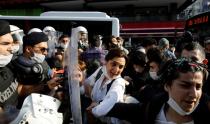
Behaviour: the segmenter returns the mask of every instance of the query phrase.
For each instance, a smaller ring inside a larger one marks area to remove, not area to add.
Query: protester
[[[147,60],[148,58],[147,67],[149,68],[148,75],[145,80],[145,84],[143,88],[140,89],[139,93],[135,96],[141,103],[149,101],[153,95],[155,95],[163,90],[161,81],[159,79],[159,73],[161,73],[161,67],[166,61],[166,59],[162,52],[156,47],[157,48],[152,48],[148,49],[147,54]]]
[[[92,73],[96,71],[96,69],[104,64],[105,60],[105,56],[106,54],[105,49],[104,51],[101,47],[102,41],[98,38],[94,38],[90,43],[89,48],[80,55],[81,60],[82,60],[86,63],[87,67],[87,76],[89,77]],[[96,37],[101,37],[99,36],[98,36]]]
[[[170,45],[168,39],[164,38],[161,38],[159,41],[159,45],[158,43],[159,48],[165,57],[165,58],[170,59],[176,59],[176,57],[174,53],[170,51],[169,46],[170,48]]]
[[[146,64],[146,54],[140,51],[131,51],[128,55],[129,60],[127,65],[122,74],[123,78],[129,82],[129,84],[130,85],[126,86],[126,94],[128,94],[132,96],[136,94],[145,84],[145,82],[147,75],[148,69],[147,71]]]
[[[119,123],[119,120],[114,118],[107,118],[103,117],[113,106],[115,103],[119,102],[123,102],[123,97],[125,90],[125,86],[126,82],[121,76],[121,74],[125,66],[127,61],[127,57],[123,50],[122,50],[118,48],[114,49],[111,49],[108,53],[105,58],[106,62],[106,64],[95,71],[87,80],[90,83],[86,85],[88,85],[90,89],[89,93],[91,93],[91,97],[92,101],[91,105],[86,109],[96,117],[100,119],[100,121],[107,123]],[[101,72],[100,76],[97,74]],[[96,77],[100,77],[97,80]],[[86,93],[88,90],[87,89],[86,87]]]
[[[126,53],[127,56],[129,53],[129,51],[123,46],[124,44],[124,39],[123,38],[119,36],[120,37],[116,37],[116,39],[118,42],[118,47]]]
[[[57,44],[55,48],[54,55],[53,54],[51,58],[47,58],[46,60],[51,68],[56,70],[56,71],[65,69],[64,68],[64,54],[68,47],[70,42],[70,36],[65,34],[64,34],[60,36]]]
[[[192,42],[187,44],[186,44],[181,51],[181,57],[185,57],[190,58],[199,63],[208,64],[206,63],[207,61],[205,54],[204,48],[197,42]]]
[[[88,32],[86,28],[82,26],[77,26],[79,27],[75,28],[75,33],[77,33],[73,35],[75,35],[75,37],[79,38],[77,39],[78,41],[78,49],[81,54],[82,52],[86,51],[89,46],[88,36]]]
[[[165,91],[152,97],[150,102],[141,104],[131,104],[117,103],[110,111],[107,116],[116,117],[127,120],[134,124],[140,123],[143,124],[152,124],[157,123],[155,124],[172,123],[191,123],[195,124],[210,123],[210,120],[208,116],[202,116],[210,114],[209,97],[202,93],[202,87],[207,77],[208,73],[206,69],[201,64],[185,58],[181,58],[173,61],[168,61],[165,65],[165,72],[162,73],[161,77],[164,88]]]

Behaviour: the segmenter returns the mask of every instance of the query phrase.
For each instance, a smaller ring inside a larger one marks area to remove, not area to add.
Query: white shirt
[[[126,82],[120,75],[116,77],[110,88],[108,92],[107,91],[107,85],[114,79],[109,79],[104,82],[103,86],[101,86],[105,76],[104,74],[104,70],[105,66],[103,66],[102,69],[103,73],[98,80],[94,83],[95,78],[99,71],[101,67],[94,72],[88,79],[90,83],[93,87],[91,95],[92,100],[96,102],[100,102],[99,105],[98,105],[92,109],[92,113],[97,117],[101,117],[107,114],[117,102],[123,102],[123,97],[125,90],[125,84]]]
[[[175,124],[177,123],[173,122],[169,121],[171,122],[167,121],[165,114],[164,109],[165,104],[164,104],[161,109],[158,115],[157,116],[156,121],[155,119],[155,124]],[[194,124],[194,121],[189,121],[191,122],[181,123],[184,124]]]

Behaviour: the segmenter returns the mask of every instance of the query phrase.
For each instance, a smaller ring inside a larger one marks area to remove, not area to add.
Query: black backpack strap
[[[102,68],[98,71],[98,72],[95,78],[95,82],[101,77],[102,73],[103,73]],[[107,86],[107,88],[106,95],[112,85],[112,83],[117,79],[113,79]]]
[[[103,73],[102,68],[98,71],[98,72],[95,78],[95,82],[101,77],[102,73]]]
[[[106,95],[112,85],[113,83],[116,79],[113,79],[107,86],[107,88]]]
[[[116,79],[113,79],[107,86],[107,88],[106,95],[107,93],[111,87],[113,83]],[[99,103],[103,101],[102,99],[100,102],[99,100]]]

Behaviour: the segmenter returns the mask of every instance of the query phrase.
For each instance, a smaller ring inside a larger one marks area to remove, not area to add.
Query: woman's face
[[[165,87],[167,92],[169,93],[169,96],[173,98],[176,102],[183,110],[187,112],[191,112],[199,101],[201,97],[202,93],[203,77],[203,76],[202,72],[194,72],[196,73],[190,72],[186,72],[188,73],[180,73],[180,77],[174,80],[173,79],[171,86],[167,86]]]
[[[106,66],[107,72],[111,79],[112,78],[113,78],[121,74],[125,66],[126,62],[125,58],[123,57],[117,57],[113,58],[113,59],[106,62]]]

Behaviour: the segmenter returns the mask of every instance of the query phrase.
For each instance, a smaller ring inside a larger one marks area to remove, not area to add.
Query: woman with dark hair
[[[119,120],[115,118],[111,118],[103,117],[105,115],[109,112],[116,102],[123,102],[123,97],[125,90],[125,85],[126,81],[121,77],[121,74],[127,62],[127,57],[124,51],[118,48],[113,48],[115,49],[110,49],[108,53],[105,58],[105,65],[102,65],[104,66],[98,68],[86,81],[85,86],[86,84],[85,89],[86,95],[89,95],[92,101],[91,105],[86,109],[96,117],[100,119],[100,121],[107,123],[115,123],[113,124],[119,123]]]
[[[165,91],[153,96],[150,101],[145,103],[139,104],[134,104],[116,103],[107,116],[117,117],[118,118],[127,120],[134,124],[176,124],[174,123],[183,124],[199,124],[210,123],[210,120],[208,116],[202,116],[205,115],[210,115],[210,104],[209,97],[202,93],[202,86],[205,81],[208,74],[207,70],[201,64],[184,58],[173,60],[174,61],[168,61],[164,66],[165,70],[161,73],[161,82],[163,83],[163,87]]]
[[[161,67],[166,61],[166,59],[161,51],[156,47],[154,48],[152,48],[148,49],[146,56],[147,56],[147,60],[148,74],[145,80],[145,84],[143,88],[140,89],[139,93],[134,96],[136,98],[141,102],[146,102],[150,100],[152,96],[159,92],[163,89],[160,82],[159,77],[159,72]]]
[[[145,84],[146,77],[147,73],[146,64],[146,54],[142,52],[138,51],[134,50],[136,51],[131,51],[128,55],[129,61],[127,65],[122,74],[123,78],[129,82],[129,84],[130,85],[126,86],[126,94],[128,94],[132,96],[142,88]]]

